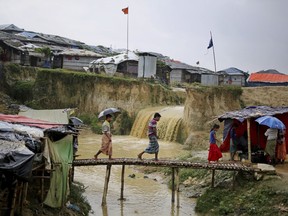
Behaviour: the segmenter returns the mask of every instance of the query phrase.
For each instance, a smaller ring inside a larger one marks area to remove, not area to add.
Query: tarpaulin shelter
[[[7,171],[15,174],[16,176],[26,180],[30,177],[29,173],[31,174],[34,153],[29,150],[24,144],[30,140],[33,142],[37,139],[44,137],[44,130],[59,126],[59,124],[55,124],[50,122],[28,118],[23,116],[13,115],[8,115],[0,114],[0,137],[1,141],[0,154],[0,170]],[[22,146],[18,144],[22,142]]]
[[[77,134],[76,130],[73,129],[73,125],[63,124],[56,122],[40,120],[18,115],[8,115],[0,114],[0,138],[2,149],[7,149],[7,145],[12,146],[8,152],[0,149],[0,172],[8,172],[13,174],[17,174],[16,177],[26,177],[28,181],[33,169],[32,165],[35,152],[30,151],[26,142],[30,138],[34,144],[39,138],[44,139],[44,147],[41,147],[44,157],[49,157],[49,161],[51,161],[52,169],[50,173],[50,186],[45,200],[41,200],[47,205],[51,207],[62,207],[69,193],[69,172],[72,164],[73,156],[72,134]],[[59,110],[56,111],[56,116],[59,115]],[[68,117],[66,113],[67,118],[64,122],[68,122]],[[53,111],[49,111],[49,113],[53,113]],[[43,116],[47,119],[47,115]],[[1,152],[3,157],[1,158]]]
[[[226,152],[224,151],[229,151],[230,141],[230,131],[233,124],[235,124],[238,126],[235,131],[237,137],[244,137],[247,141],[247,145],[248,157],[251,162],[251,151],[254,149],[265,149],[266,145],[266,138],[264,134],[268,127],[266,126],[260,125],[255,121],[258,117],[265,116],[272,116],[276,117],[283,122],[287,129],[288,126],[288,107],[280,107],[258,106],[251,106],[243,109],[235,111],[227,112],[222,115],[218,116],[218,121],[223,122],[224,120],[223,142],[220,147],[221,151]],[[288,133],[285,133],[286,149],[288,149]]]

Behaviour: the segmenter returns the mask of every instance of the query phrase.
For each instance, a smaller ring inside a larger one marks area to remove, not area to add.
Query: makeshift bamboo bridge
[[[176,202],[175,201],[175,191],[177,194],[177,207],[181,206],[180,205],[179,196],[179,168],[205,169],[212,170],[212,187],[214,187],[215,170],[219,170],[234,171],[233,180],[235,179],[235,172],[237,171],[254,172],[255,170],[250,164],[246,164],[239,162],[229,162],[209,163],[191,162],[187,161],[173,160],[159,160],[157,161],[149,159],[143,159],[143,160],[132,158],[114,158],[113,160],[103,159],[77,159],[73,161],[73,174],[74,172],[74,166],[94,166],[107,165],[105,178],[104,189],[102,199],[102,205],[106,205],[106,200],[111,170],[112,165],[122,165],[121,180],[121,185],[120,200],[124,200],[124,183],[125,167],[126,165],[143,166],[166,167],[170,167],[172,170],[172,203]]]

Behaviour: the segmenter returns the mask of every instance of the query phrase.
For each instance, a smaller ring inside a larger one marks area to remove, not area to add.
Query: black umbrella
[[[115,114],[113,115],[121,113],[121,111],[115,108],[108,108],[104,110],[99,113],[98,118],[99,119],[103,119],[106,115],[111,114]]]
[[[83,121],[80,119],[76,117],[70,117],[69,119],[72,123],[74,126],[82,126],[83,125]]]

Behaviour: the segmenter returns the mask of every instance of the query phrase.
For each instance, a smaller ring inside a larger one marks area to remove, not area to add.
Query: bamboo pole
[[[19,185],[18,192],[18,204],[17,205],[18,207],[21,206],[21,200],[24,186],[24,182],[22,180]]]
[[[15,208],[17,194],[18,186],[18,181],[17,181],[14,188],[12,199],[11,207],[10,216],[14,216]]]
[[[248,118],[247,121],[247,131],[248,139],[247,137],[248,145],[248,161],[251,162],[251,140],[250,136],[251,138],[250,133],[250,120],[252,119]]]
[[[124,195],[123,197],[124,191],[124,183],[125,169],[125,165],[122,165],[121,180],[121,189],[120,200],[124,200]]]
[[[180,208],[180,199],[179,194],[180,196],[179,191],[180,193],[179,188],[180,181],[179,176],[179,168],[176,168],[176,186],[177,200],[177,208]]]
[[[176,168],[172,167],[172,189],[171,187],[172,191],[172,195],[171,202],[174,203],[175,201],[175,169]]]
[[[214,188],[215,174],[215,169],[212,169],[212,183],[211,187]]]
[[[104,185],[104,189],[102,199],[102,206],[105,206],[107,204],[106,199],[108,190],[108,186],[110,177],[111,169],[111,165],[107,165],[106,170],[105,181]]]
[[[41,177],[42,175],[42,178],[40,178],[41,184],[41,202],[45,201],[44,200],[44,168],[41,173],[42,173]]]
[[[23,207],[26,200],[28,188],[28,182],[25,182],[24,185],[21,199],[20,208],[20,215],[22,215],[23,211]]]

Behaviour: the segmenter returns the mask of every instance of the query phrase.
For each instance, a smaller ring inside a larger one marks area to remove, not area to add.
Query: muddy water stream
[[[93,211],[92,215],[114,216],[115,215],[125,216],[136,215],[165,216],[169,215],[174,216],[195,215],[194,211],[195,201],[186,197],[182,197],[180,192],[180,208],[176,208],[176,204],[171,204],[171,191],[162,180],[160,175],[154,174],[146,175],[138,171],[132,166],[127,166],[125,172],[125,186],[124,193],[125,201],[119,201],[120,193],[120,188],[121,166],[112,166],[107,198],[107,208],[101,207],[102,197],[106,168],[105,166],[92,166],[88,167],[75,167],[75,180],[83,183],[87,188],[85,194],[91,204]],[[122,157],[131,157],[135,158],[140,151],[144,150],[148,143],[148,139],[141,139],[130,136],[113,136],[113,157],[117,158]],[[82,155],[78,158],[92,158],[95,153],[99,148],[100,144],[101,136],[93,134],[89,131],[82,131],[79,140],[79,150],[77,154]],[[181,144],[159,140],[160,147],[159,158],[174,158],[183,152]],[[153,155],[144,154],[143,159],[153,158]],[[135,173],[135,178],[128,177]],[[100,155],[100,158],[106,156]]]

